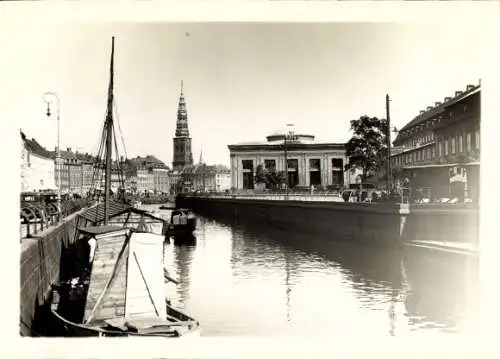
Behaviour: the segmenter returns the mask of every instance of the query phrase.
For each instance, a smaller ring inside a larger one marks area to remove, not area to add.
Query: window
[[[332,161],[332,185],[339,188],[343,186],[344,182],[343,173],[343,159],[341,158],[333,158]]]
[[[315,171],[320,171],[320,159],[310,159],[309,162],[310,171],[317,170]]]
[[[471,133],[467,133],[466,138],[466,144],[467,152],[470,152],[472,150],[471,137]]]
[[[432,158],[433,160],[436,156],[436,148],[434,147],[432,147],[432,156],[431,154]]]
[[[445,139],[444,144],[445,157],[446,156],[448,156],[448,139]]]
[[[475,132],[475,147],[476,149],[480,149],[480,132],[481,131],[477,130]]]
[[[341,158],[333,158],[332,161],[332,168],[337,169],[343,170],[343,159]]]
[[[456,153],[456,139],[457,138],[453,137],[451,139],[451,153],[454,154]]]
[[[309,169],[310,185],[321,185],[321,174],[320,159],[310,159],[309,162]]]
[[[264,160],[264,167],[267,169],[275,169],[276,167],[276,161],[274,160]]]
[[[251,160],[242,160],[242,166],[243,170],[249,170],[253,171],[253,161]]]
[[[438,145],[438,156],[441,157],[443,156],[443,150],[442,152],[443,146],[442,142],[439,142]]]
[[[459,135],[458,140],[458,148],[459,146],[458,152],[461,153],[463,152],[463,136],[461,135]]]

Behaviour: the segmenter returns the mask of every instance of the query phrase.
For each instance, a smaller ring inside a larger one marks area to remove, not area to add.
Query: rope
[[[123,134],[121,129],[120,122],[117,105],[116,102],[116,96],[115,96],[113,101],[113,105],[115,112],[117,121],[116,121],[117,123],[123,147],[125,156],[125,158],[128,158],[127,152],[125,144],[123,137]]]

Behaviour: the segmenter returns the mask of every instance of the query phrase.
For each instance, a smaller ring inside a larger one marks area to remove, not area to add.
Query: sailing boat
[[[104,170],[104,192],[99,188],[98,194],[104,193],[104,201],[97,204],[78,217],[74,241],[77,245],[80,261],[76,261],[72,280],[53,285],[51,309],[55,322],[60,324],[63,336],[148,336],[177,337],[188,335],[199,334],[199,323],[188,315],[172,307],[166,297],[166,282],[177,282],[165,273],[163,244],[167,225],[165,220],[127,204],[123,195],[112,199],[111,182],[113,135],[114,40],[113,36],[112,44],[109,87],[106,118],[98,158],[104,154],[104,166],[96,165],[97,170]],[[161,233],[155,233],[147,224],[161,224]]]

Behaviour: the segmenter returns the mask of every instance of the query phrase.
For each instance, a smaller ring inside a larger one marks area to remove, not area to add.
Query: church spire
[[[174,169],[180,169],[193,164],[193,158],[191,148],[191,139],[189,135],[187,113],[183,89],[183,81],[181,81],[181,88],[178,108],[177,113],[177,118],[175,136],[173,139],[173,150],[174,156],[172,164]]]
[[[199,164],[203,164],[203,148],[201,145],[199,160]]]
[[[178,107],[177,116],[177,122],[175,136],[178,137],[189,137],[189,132],[188,128],[187,115],[186,105],[183,90],[183,81],[181,81],[181,89]]]

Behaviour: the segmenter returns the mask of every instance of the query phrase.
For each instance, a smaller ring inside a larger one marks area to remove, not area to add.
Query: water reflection
[[[341,335],[400,336],[415,332],[461,332],[469,330],[477,313],[478,262],[457,257],[441,256],[423,252],[391,251],[360,246],[350,243],[337,241],[329,236],[313,237],[288,231],[230,221],[224,223],[200,217],[196,231],[197,243],[193,246],[165,245],[167,270],[182,282],[173,292],[173,303],[186,310],[202,323],[204,335],[241,335],[245,336],[286,335]]]

